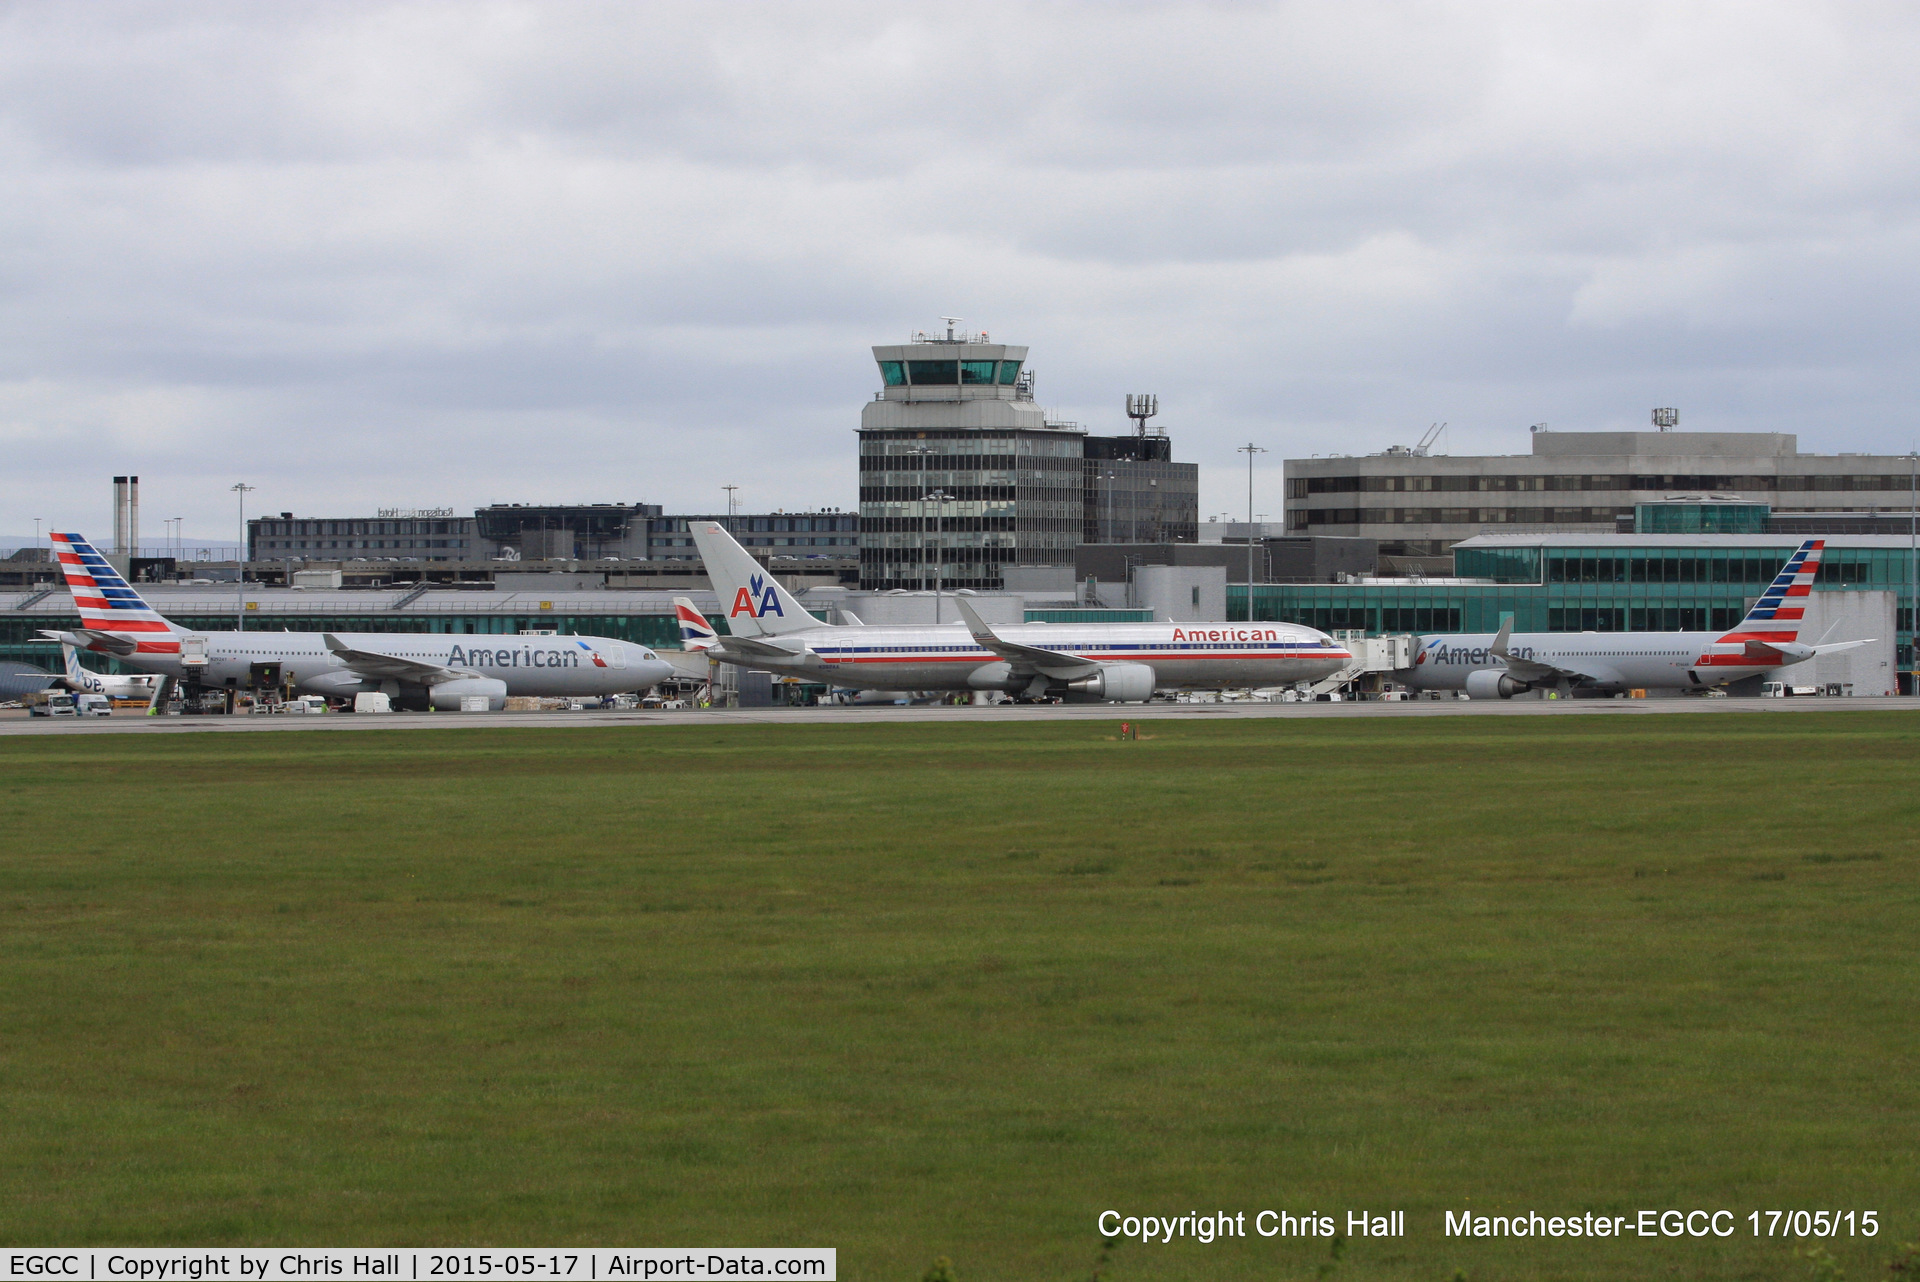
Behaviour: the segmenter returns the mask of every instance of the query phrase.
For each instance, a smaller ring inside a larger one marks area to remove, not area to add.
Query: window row
[[[993,564],[1016,562],[1022,549],[1012,546],[923,548],[914,546],[900,547],[868,547],[861,550],[860,558],[864,571],[869,568],[892,565],[914,565],[937,562]]]
[[[908,533],[935,530],[954,532],[1013,531],[1017,526],[1013,515],[963,516],[895,517],[875,516],[863,518],[861,526],[863,533]]]
[[[1871,492],[1911,492],[1912,476],[1871,474],[1774,476],[1766,475],[1666,474],[1605,475],[1583,474],[1484,476],[1406,475],[1384,476],[1318,476],[1290,478],[1289,497],[1302,499],[1311,495],[1370,492],[1482,491],[1654,491],[1695,490],[1799,492],[1814,491]]]
[[[339,521],[263,519],[248,522],[254,537],[277,536],[313,536],[441,534],[472,533],[473,521],[469,519],[404,521],[343,520]]]
[[[294,550],[365,550],[431,548],[465,548],[469,542],[464,539],[383,539],[302,540],[263,540],[256,542],[250,555],[260,559],[275,559],[270,555],[261,556],[263,552]]]
[[[916,386],[994,385],[1015,386],[1023,362],[1016,360],[928,360],[884,361],[878,363],[886,387]]]
[[[1649,555],[1574,557],[1547,557],[1545,580],[1550,583],[1715,583],[1764,584],[1776,577],[1787,557],[1785,549],[1779,556],[1750,556],[1712,559]]]
[[[1615,524],[1619,510],[1609,507],[1532,507],[1528,508],[1355,508],[1295,509],[1289,513],[1289,528],[1298,530],[1327,525],[1391,524],[1448,524],[1461,525],[1514,524]],[[1624,513],[1631,518],[1631,509]]]

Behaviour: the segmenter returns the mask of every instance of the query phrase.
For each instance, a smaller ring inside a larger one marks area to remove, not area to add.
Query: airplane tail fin
[[[716,521],[692,521],[688,524],[733,634],[748,637],[781,634],[827,626],[806,611],[795,598]]]
[[[178,650],[171,636],[182,631],[150,607],[100,553],[78,533],[55,533],[50,535],[58,561],[78,611],[83,632],[121,634],[129,641],[152,634],[148,644],[168,637],[167,650]]]
[[[1787,560],[1770,585],[1755,602],[1739,625],[1721,638],[1721,642],[1797,643],[1807,597],[1818,572],[1824,546],[1823,539],[1807,539]]]
[[[675,607],[683,649],[687,651],[703,651],[711,648],[718,643],[718,634],[688,599],[676,596],[673,600]]]
[[[78,660],[78,650],[73,644],[62,642],[65,675],[71,681],[78,683],[84,689],[87,674]]]

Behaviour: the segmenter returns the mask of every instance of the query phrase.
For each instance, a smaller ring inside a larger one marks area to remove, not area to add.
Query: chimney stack
[[[114,481],[114,553],[120,556],[136,555],[138,548],[138,494],[139,478],[135,476],[115,476]]]

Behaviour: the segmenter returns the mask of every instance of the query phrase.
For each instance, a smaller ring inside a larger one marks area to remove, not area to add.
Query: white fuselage
[[[1799,660],[1782,657],[1762,662],[1747,654],[1745,645],[1722,643],[1722,632],[1564,633],[1512,634],[1507,649],[1514,657],[1589,674],[1586,687],[1608,691],[1661,688],[1695,688],[1717,685],[1773,670]],[[1463,689],[1470,673],[1485,670],[1506,671],[1504,663],[1488,651],[1496,633],[1421,636],[1414,666],[1393,674],[1413,689]]]
[[[1277,623],[1235,624],[1140,623],[1136,624],[1035,624],[995,627],[995,634],[1004,641],[1105,664],[1139,663],[1153,668],[1155,689],[1262,687],[1317,680],[1343,669],[1351,660],[1351,653],[1322,633],[1303,626]],[[824,627],[759,639],[796,649],[794,661],[734,658],[729,662],[843,687],[894,690],[1015,689],[1026,681],[995,682],[982,670],[1003,662],[1001,657],[975,642],[963,623],[944,626],[884,626]]]
[[[602,696],[646,689],[672,675],[674,668],[645,647],[604,637],[393,633],[331,634],[343,647],[474,672],[504,682],[509,695],[554,696]],[[249,685],[256,664],[279,664],[278,683],[309,693],[348,695],[361,690],[407,690],[410,682],[358,674],[329,650],[321,633],[275,632],[189,632],[165,639],[182,643],[183,654],[140,653],[120,658],[128,666],[218,687]],[[205,664],[188,663],[199,648],[204,641]]]
[[[77,675],[71,671],[59,674],[56,680],[70,690],[79,693],[101,694],[111,699],[149,699],[160,678],[156,675],[103,675],[81,667]]]

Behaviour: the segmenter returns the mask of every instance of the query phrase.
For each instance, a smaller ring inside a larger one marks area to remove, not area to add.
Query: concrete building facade
[[[1192,543],[1198,540],[1198,465],[1172,461],[1170,440],[1162,431],[1110,437],[1088,435],[1083,442],[1083,544]]]
[[[1093,436],[1077,424],[1050,420],[1035,400],[1026,349],[949,329],[942,335],[917,335],[911,343],[873,347],[882,387],[862,411],[859,433],[861,587],[872,590],[925,590],[938,586],[998,591],[1010,566],[1069,566],[1082,542],[1192,542],[1198,535],[1198,466],[1174,462],[1165,433],[1145,430],[1121,437]]]
[[[873,347],[883,387],[862,411],[859,434],[861,587],[879,590],[920,590],[936,586],[993,590],[1001,586],[1003,566],[1069,564],[1082,535],[1084,430],[1050,422],[1033,399],[1031,372],[1024,370],[1028,349],[948,330],[945,336],[921,336],[913,343]]]
[[[1483,533],[1541,531],[1608,533],[1631,526],[1635,506],[1695,494],[1770,505],[1777,523],[1800,513],[1904,513],[1914,501],[1914,461],[1906,456],[1800,454],[1794,434],[1680,432],[1568,432],[1534,429],[1530,455],[1446,456],[1399,448],[1374,455],[1286,460],[1286,525],[1291,533],[1342,534],[1378,539],[1384,568],[1434,574],[1450,573],[1453,545]]]

